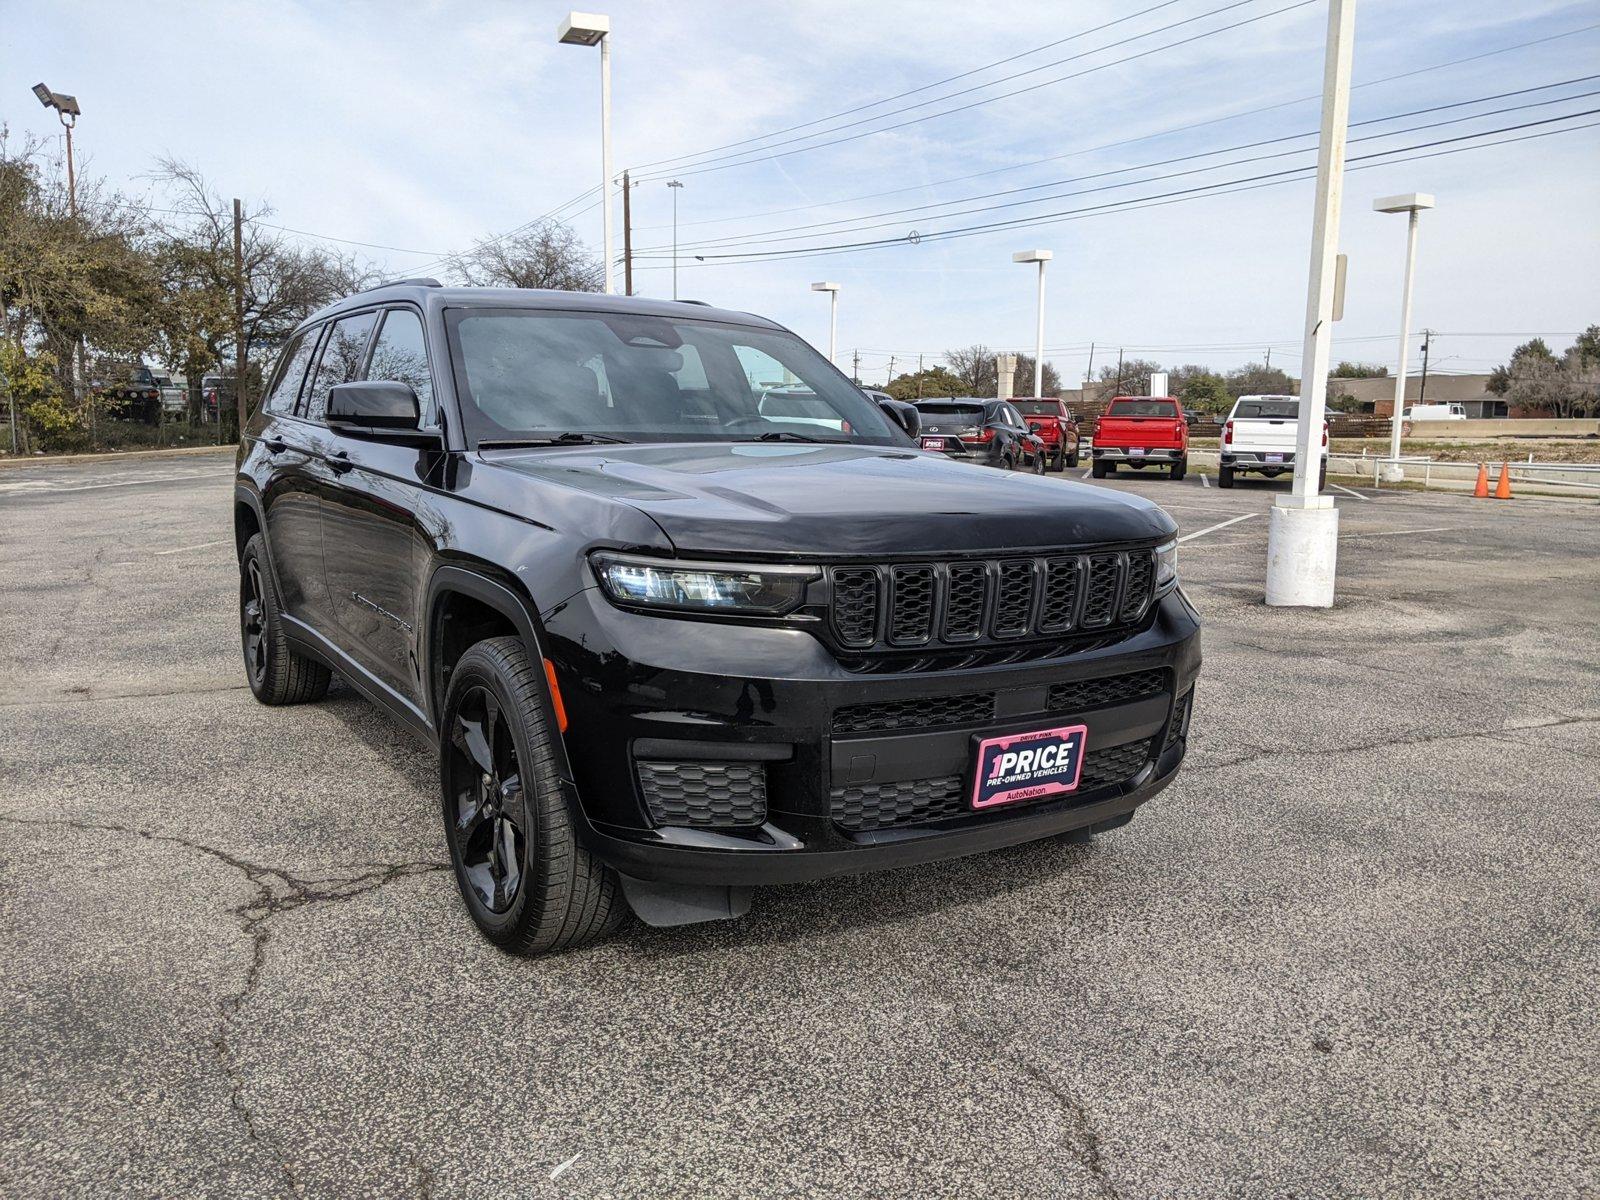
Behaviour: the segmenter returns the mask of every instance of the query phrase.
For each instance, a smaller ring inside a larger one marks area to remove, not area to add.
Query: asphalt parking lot
[[[601,946],[541,961],[507,958],[473,934],[445,865],[430,756],[346,688],[319,705],[271,711],[251,700],[239,660],[226,455],[0,468],[0,997],[0,1191],[7,1195],[378,1196],[1574,1196],[1600,1190],[1597,868],[1600,816],[1600,505],[1343,490],[1339,601],[1330,613],[1263,607],[1267,509],[1284,482],[1107,480],[1165,503],[1182,526],[1181,573],[1206,622],[1206,661],[1185,772],[1130,825],[1085,847],[1055,841],[908,871],[762,892],[744,921],[663,931],[632,924]]]

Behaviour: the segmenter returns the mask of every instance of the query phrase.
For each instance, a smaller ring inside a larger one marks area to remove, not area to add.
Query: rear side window
[[[1056,401],[1016,401],[1015,406],[1023,415],[1060,417],[1060,409]]]
[[[266,412],[287,413],[294,409],[307,368],[315,348],[320,329],[313,329],[300,334],[288,344],[280,357],[278,369],[263,405]]]
[[[329,391],[336,384],[356,381],[359,377],[369,335],[375,322],[375,313],[368,312],[341,319],[333,327],[321,354],[314,382],[309,386],[304,416],[318,422],[324,419]]]
[[[1120,400],[1112,402],[1106,415],[1116,417],[1162,417],[1175,418],[1179,415],[1177,406],[1173,401],[1159,400]]]
[[[424,424],[436,424],[431,377],[422,323],[418,315],[409,309],[395,309],[387,313],[375,343],[366,377],[371,380],[403,382],[410,385],[417,395]]]

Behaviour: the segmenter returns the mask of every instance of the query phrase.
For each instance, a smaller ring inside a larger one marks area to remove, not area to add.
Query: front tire
[[[289,705],[322,700],[328,691],[331,675],[327,667],[294,651],[289,645],[262,534],[256,533],[250,537],[241,556],[240,613],[241,637],[248,682],[257,701],[269,705]]]
[[[579,844],[559,781],[542,677],[516,637],[500,637],[477,643],[464,653],[452,672],[443,715],[440,766],[442,816],[458,887],[476,925],[486,938],[513,953],[535,955],[577,947],[615,930],[627,911],[616,874]]]

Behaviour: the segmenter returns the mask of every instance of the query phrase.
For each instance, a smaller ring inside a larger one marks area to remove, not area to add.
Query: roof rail
[[[364,294],[368,292],[395,286],[418,286],[439,288],[443,286],[438,280],[431,277],[408,277],[404,278],[385,280],[371,287],[363,289],[355,294]]]
[[[684,303],[708,307],[713,306],[708,302],[703,300],[693,299],[680,301]]]

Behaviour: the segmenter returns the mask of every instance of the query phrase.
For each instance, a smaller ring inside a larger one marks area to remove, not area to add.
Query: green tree
[[[1383,378],[1389,375],[1389,368],[1383,365],[1357,362],[1342,361],[1330,371],[1330,378],[1347,378],[1352,379]]]
[[[896,399],[913,401],[920,398],[950,397],[970,394],[962,380],[944,367],[937,366],[922,371],[899,375],[890,381],[883,389]]]
[[[1187,373],[1177,391],[1184,407],[1203,413],[1225,413],[1231,408],[1234,398],[1229,391],[1223,376],[1207,371]]]
[[[1235,398],[1242,395],[1286,395],[1298,393],[1298,383],[1283,370],[1252,362],[1227,373],[1225,379],[1228,392]]]

